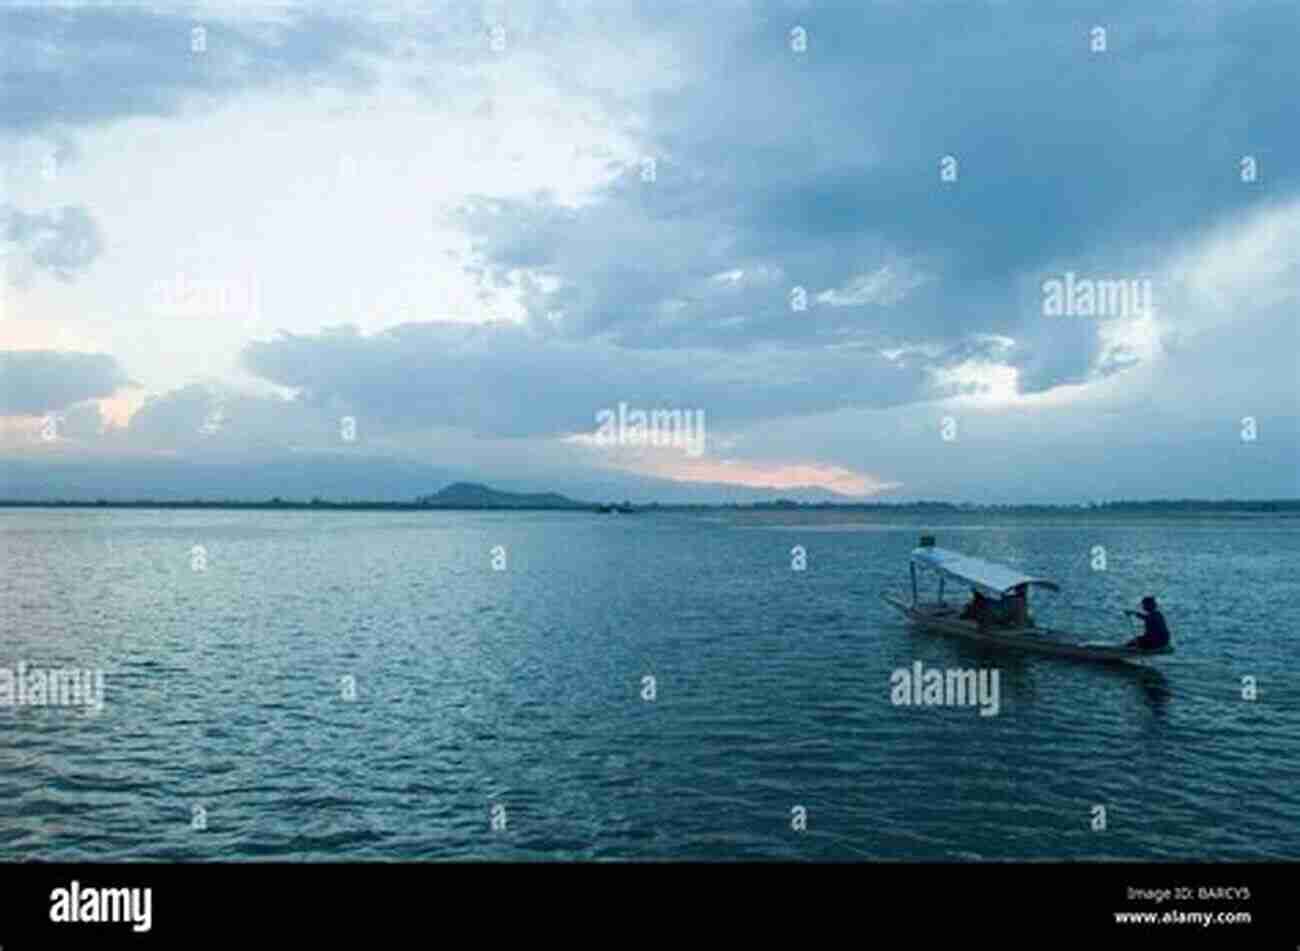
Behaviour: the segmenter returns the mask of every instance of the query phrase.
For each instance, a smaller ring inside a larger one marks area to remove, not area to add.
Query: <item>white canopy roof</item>
[[[913,563],[930,568],[967,584],[989,596],[1001,598],[1020,585],[1032,585],[1059,591],[1058,585],[1047,579],[1026,575],[1016,569],[937,547],[920,547],[913,550],[911,557]]]

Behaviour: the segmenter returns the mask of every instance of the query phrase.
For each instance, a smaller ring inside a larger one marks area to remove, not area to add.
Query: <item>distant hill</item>
[[[537,493],[525,494],[499,491],[478,483],[456,482],[433,494],[417,498],[416,504],[433,508],[478,509],[576,509],[589,510],[595,507],[590,503],[579,502],[557,493]]]

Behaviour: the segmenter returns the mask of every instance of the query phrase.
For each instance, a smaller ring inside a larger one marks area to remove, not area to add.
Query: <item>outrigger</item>
[[[1066,632],[1037,626],[1027,611],[1027,597],[1030,587],[1058,591],[1060,586],[1045,578],[1024,574],[1016,569],[934,546],[934,536],[921,536],[920,545],[910,553],[911,601],[883,592],[881,598],[923,629],[996,646],[1102,662],[1130,661],[1173,652],[1172,645],[1153,650],[1102,642],[1079,642]],[[944,601],[945,579],[954,579],[977,594],[966,611]],[[927,603],[919,599],[917,575],[918,568],[938,574],[937,600]]]

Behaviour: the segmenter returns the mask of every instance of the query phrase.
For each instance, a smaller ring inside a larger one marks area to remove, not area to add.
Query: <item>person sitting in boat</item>
[[[992,607],[989,600],[980,591],[972,589],[972,597],[959,616],[963,620],[974,620],[981,629],[989,625],[993,619]]]
[[[1158,650],[1168,647],[1171,637],[1164,617],[1158,608],[1156,600],[1153,596],[1145,596],[1141,602],[1142,611],[1128,611],[1124,613],[1142,619],[1144,626],[1144,634],[1125,645],[1143,650]]]
[[[1015,587],[1005,599],[1003,623],[1011,627],[1026,627],[1032,624],[1027,607],[1027,585],[1022,584]]]

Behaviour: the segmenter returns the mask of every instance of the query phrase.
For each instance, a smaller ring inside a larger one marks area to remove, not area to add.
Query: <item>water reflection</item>
[[[1163,714],[1168,703],[1172,696],[1172,690],[1168,678],[1158,669],[1138,666],[1134,668],[1133,678],[1142,695],[1155,714]]]

